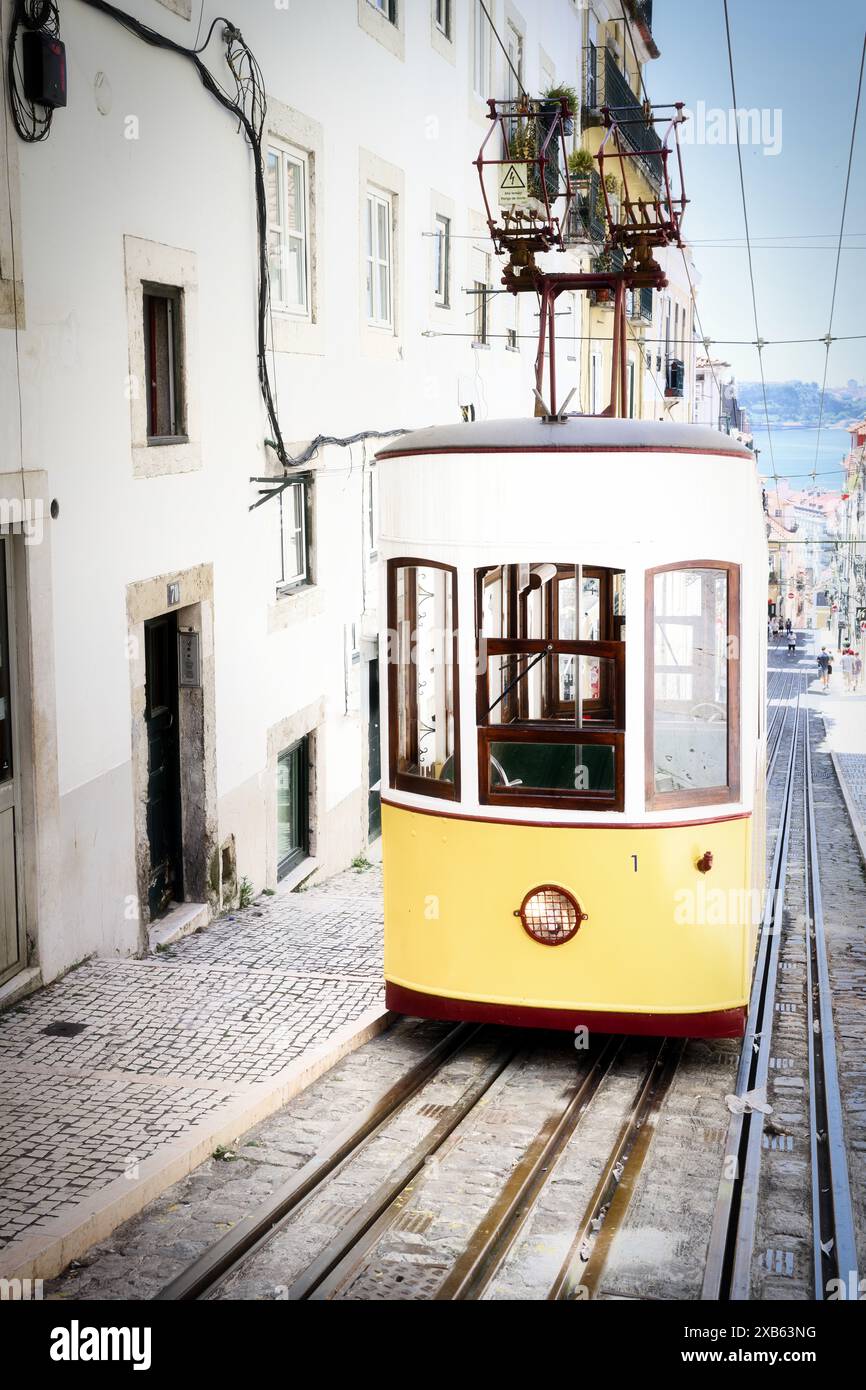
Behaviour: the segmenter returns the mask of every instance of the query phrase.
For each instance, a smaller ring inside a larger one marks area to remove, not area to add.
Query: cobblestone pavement
[[[217,1120],[242,1096],[275,1081],[293,1063],[382,1002],[381,869],[351,870],[310,891],[266,896],[144,961],[92,961],[0,1016],[0,1259],[5,1269],[18,1241],[45,1232],[76,1205],[122,1178],[136,1179],[141,1164],[204,1120]]]

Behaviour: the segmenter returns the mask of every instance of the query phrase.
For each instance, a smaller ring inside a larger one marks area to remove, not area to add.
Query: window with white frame
[[[512,324],[506,328],[506,348],[513,351],[519,351],[520,311],[520,295],[514,295]]]
[[[370,5],[379,12],[391,23],[396,25],[398,21],[397,6],[397,0],[366,0]]]
[[[309,169],[306,155],[281,145],[272,144],[267,148],[266,183],[268,211],[269,262],[271,303],[275,310],[304,315],[309,312],[308,199]]]
[[[451,39],[451,18],[452,0],[433,0],[433,4],[434,22],[438,30],[447,38]]]
[[[285,487],[279,496],[280,518],[280,569],[277,590],[284,590],[308,583],[310,579],[307,516],[308,480],[300,480]]]
[[[596,415],[601,413],[601,400],[603,359],[601,351],[592,350],[590,360],[590,413]]]
[[[367,506],[367,545],[369,559],[375,559],[378,553],[378,476],[375,464],[370,470],[368,477]]]
[[[506,31],[506,50],[508,59],[506,76],[507,90],[507,97],[509,101],[515,101],[520,97],[524,78],[524,49],[523,36],[512,22],[508,20]]]
[[[450,218],[437,214],[435,219],[433,244],[434,254],[433,280],[434,284],[434,301],[437,306],[447,308],[450,301]]]
[[[487,18],[479,0],[474,0],[473,53],[473,84],[475,93],[485,101],[489,95],[490,47],[490,32]]]
[[[487,346],[489,338],[489,312],[491,281],[490,255],[475,248],[473,252],[473,282],[472,286],[474,306],[473,319],[473,343]]]
[[[366,307],[368,322],[375,326],[390,328],[393,324],[392,291],[393,272],[392,261],[392,200],[389,194],[376,190],[368,190],[366,200],[366,221],[365,234],[366,256]]]

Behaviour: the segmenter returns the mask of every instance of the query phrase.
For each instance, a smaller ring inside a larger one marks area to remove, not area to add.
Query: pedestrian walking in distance
[[[792,619],[788,618],[785,623],[785,627],[786,633],[790,636],[792,629],[792,625],[791,620]]]
[[[851,693],[853,686],[854,664],[853,652],[849,649],[845,649],[842,654],[841,661],[844,689],[845,693]]]
[[[855,653],[853,659],[853,689],[855,693],[859,689],[862,672],[862,658],[859,653]]]
[[[826,690],[829,685],[829,679],[832,669],[830,657],[826,647],[822,647],[821,651],[817,658],[822,688]]]

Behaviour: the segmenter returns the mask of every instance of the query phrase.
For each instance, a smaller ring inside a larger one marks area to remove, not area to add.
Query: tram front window
[[[646,716],[652,720],[652,758],[646,781],[650,804],[696,804],[704,800],[735,799],[734,739],[736,720],[737,665],[738,575],[735,567],[721,564],[702,566],[681,565],[648,575],[652,630],[652,709]]]
[[[479,628],[478,721],[482,801],[534,805],[569,802],[620,810],[623,790],[624,668],[624,589],[622,572],[572,564],[545,562],[492,567],[476,573]]]
[[[389,696],[391,704],[391,785],[454,799],[459,795],[456,747],[457,707],[456,635],[456,579],[453,569],[419,561],[413,564],[392,563],[389,575]]]

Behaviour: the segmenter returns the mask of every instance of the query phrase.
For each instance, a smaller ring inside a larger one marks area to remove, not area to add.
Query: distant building
[[[729,363],[720,359],[701,357],[696,363],[694,422],[704,424],[738,438],[750,448],[752,444],[751,425],[748,412],[739,402],[736,381]]]
[[[833,582],[837,608],[837,636],[840,643],[846,642],[857,646],[866,659],[866,419],[850,424],[851,447],[846,460],[846,475],[843,487],[839,518],[839,543],[836,547]]]

